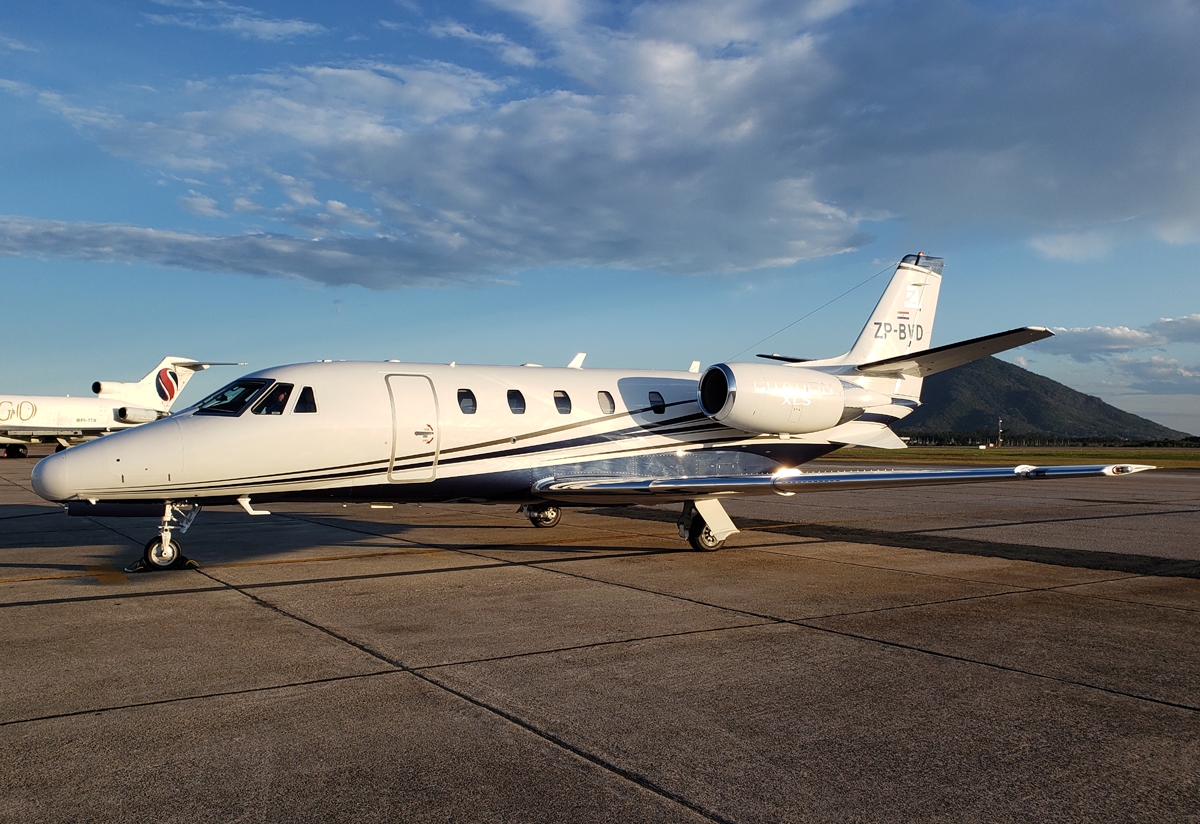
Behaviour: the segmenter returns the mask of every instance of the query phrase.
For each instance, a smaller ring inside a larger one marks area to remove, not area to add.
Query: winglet
[[[586,353],[582,352],[578,352],[568,365],[567,368],[577,369],[581,369],[585,358],[586,358]]]

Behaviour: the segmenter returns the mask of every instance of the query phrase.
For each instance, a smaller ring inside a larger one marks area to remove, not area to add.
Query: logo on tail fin
[[[156,379],[156,389],[159,396],[164,402],[169,402],[173,400],[177,393],[178,389],[178,378],[175,372],[168,368],[163,368],[158,373]]]

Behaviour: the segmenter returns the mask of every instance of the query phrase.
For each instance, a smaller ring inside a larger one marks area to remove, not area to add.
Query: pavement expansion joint
[[[265,693],[324,684],[371,678],[383,675],[394,675],[404,672],[397,667],[375,672],[336,676],[233,690],[181,696],[157,700],[91,708],[61,713],[25,718],[0,721],[0,728],[59,719],[137,709],[243,695]]]
[[[874,643],[898,649],[925,654],[948,660],[977,665],[1011,673],[1077,687],[1099,691],[1111,695],[1183,710],[1193,713],[1200,713],[1200,707],[1116,689],[1078,680],[1065,678],[1007,665],[934,650],[927,648],[807,623],[804,619],[786,622],[798,626],[813,629],[847,638]]]
[[[13,520],[61,514],[61,510],[57,508],[53,509],[29,513],[25,513],[16,515],[12,515],[0,516],[0,520]]]
[[[895,605],[863,610],[857,610],[813,616],[807,616],[801,619],[791,619],[790,622],[801,621],[812,621],[854,616],[887,613],[947,604],[987,600],[1013,595],[1025,594],[1044,590],[1033,588],[1020,588],[999,592],[982,594],[914,603]]]
[[[395,668],[395,672],[408,673],[432,686],[505,720],[525,731],[665,799],[684,807],[710,820],[724,824],[735,824],[731,820],[659,785],[648,777],[632,770],[624,768],[582,748],[512,713],[449,685],[426,672],[416,669],[366,644],[352,639],[326,626],[288,611],[232,584],[226,584],[227,588],[238,592],[265,608],[330,636]]]
[[[821,619],[789,619],[712,603],[697,599],[624,583],[605,581],[570,571],[550,569],[546,571],[680,600],[690,603],[763,619],[769,622],[782,623],[848,638],[976,665],[1087,689],[1092,689],[1113,695],[1193,712],[1200,713],[1200,707],[1120,690],[1078,680],[1068,679],[988,661],[959,656],[927,648],[825,627],[808,622]],[[1010,592],[995,593],[962,599],[950,599],[954,601],[984,599],[1039,590],[1015,590]],[[528,562],[531,567],[540,568],[541,562]],[[906,605],[887,609],[899,609],[922,605]]]
[[[1072,597],[1092,599],[1114,603],[1129,604],[1151,609],[1160,609],[1195,613],[1200,612],[1200,607],[1193,607],[1144,601],[1085,592],[1072,592],[1072,588],[1122,581],[1141,580],[1152,580],[1152,576],[1134,575],[1091,581],[1086,581],[1043,588],[1035,591],[1041,591],[1061,593]]]
[[[755,627],[779,625],[778,621],[761,620],[752,622],[700,629],[591,642],[575,645],[542,649],[504,655],[409,667],[415,673],[440,669],[531,658],[541,656],[645,642],[712,634]]]

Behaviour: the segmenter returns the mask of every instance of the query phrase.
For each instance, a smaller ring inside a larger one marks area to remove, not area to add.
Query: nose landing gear
[[[177,529],[180,534],[185,533],[201,510],[201,504],[189,503],[181,504],[166,502],[160,528],[160,534],[151,539],[145,546],[142,558],[127,567],[125,572],[160,571],[183,568],[193,563],[183,555],[181,545],[171,535]]]

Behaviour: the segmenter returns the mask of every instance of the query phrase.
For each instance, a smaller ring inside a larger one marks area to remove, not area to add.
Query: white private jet
[[[535,526],[555,526],[565,505],[683,502],[679,533],[697,550],[716,550],[737,530],[719,502],[729,496],[1011,480],[1124,475],[1153,467],[1130,465],[803,472],[796,467],[846,445],[903,448],[890,426],[917,408],[924,376],[1052,335],[1042,327],[1027,327],[929,349],[943,260],[919,254],[904,257],[856,343],[841,357],[819,360],[764,356],[784,363],[719,363],[700,374],[698,362],[688,372],[582,369],[582,353],[565,368],[324,361],[265,369],[243,377],[169,418],[44,458],[33,470],[32,485],[42,498],[65,503],[72,514],[162,515],[159,533],[148,542],[139,566],[167,569],[185,562],[173,531],[185,532],[203,505],[237,503],[250,515],[268,514],[250,501],[420,502],[518,502]]]
[[[0,444],[4,444],[7,458],[27,457],[28,444],[57,443],[57,450],[113,432],[158,420],[167,415],[178,396],[195,373],[216,365],[245,365],[232,363],[205,363],[182,357],[167,357],[139,382],[95,381],[91,390],[99,397],[0,395]]]

